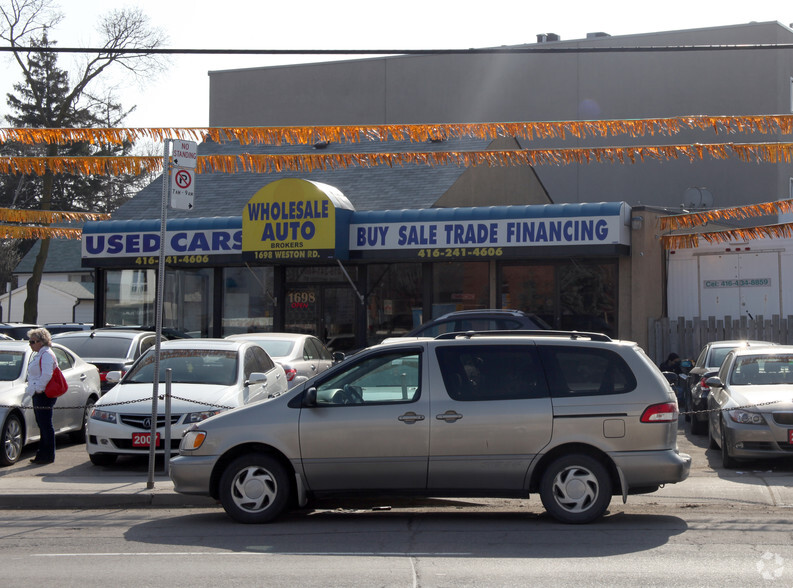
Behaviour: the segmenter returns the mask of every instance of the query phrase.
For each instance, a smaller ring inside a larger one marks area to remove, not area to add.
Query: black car
[[[97,329],[89,331],[80,331],[70,332],[54,335],[52,340],[72,350],[86,361],[93,364],[99,369],[101,388],[102,395],[116,384],[106,381],[107,372],[115,371],[126,372],[141,354],[156,343],[156,333],[148,331],[113,329]]]
[[[26,340],[28,331],[32,329],[40,328],[40,325],[23,323],[15,323],[0,323],[0,334],[4,334],[16,340]]]
[[[693,367],[688,374],[688,388],[684,392],[684,410],[689,413],[685,419],[690,422],[690,430],[692,434],[703,434],[707,433],[708,419],[707,406],[710,389],[707,383],[707,379],[717,374],[724,360],[729,352],[734,349],[742,347],[776,345],[772,342],[739,340],[710,341],[703,347]]]
[[[551,330],[550,326],[538,316],[517,310],[501,309],[478,309],[451,312],[423,324],[404,336],[411,337],[434,337],[447,332],[531,330]]]

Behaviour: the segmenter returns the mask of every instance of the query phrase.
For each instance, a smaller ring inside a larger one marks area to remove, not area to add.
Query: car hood
[[[242,391],[236,386],[223,386],[203,384],[171,384],[171,409],[173,413],[178,413],[194,411],[207,406],[217,408],[233,408],[242,404]],[[152,383],[138,384],[120,384],[116,385],[97,401],[96,406],[101,407],[107,406],[108,410],[125,413],[147,411],[151,411]],[[158,411],[164,411],[164,405],[165,383],[158,386],[158,394],[161,398],[158,402]]]
[[[750,386],[738,386],[730,388],[730,394],[734,402],[741,406],[763,405],[762,408],[766,410],[774,410],[780,407],[790,407],[793,403],[793,385],[754,385]]]

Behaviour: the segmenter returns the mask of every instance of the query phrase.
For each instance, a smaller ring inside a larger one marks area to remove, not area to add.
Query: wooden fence
[[[769,341],[781,344],[793,344],[793,316],[789,315],[784,318],[774,314],[769,320],[760,315],[752,318],[745,316],[738,318],[727,316],[720,318],[714,317],[686,319],[682,317],[675,319],[665,318],[649,320],[647,355],[657,364],[661,363],[672,351],[682,357],[695,361],[703,346],[710,341],[743,339]]]

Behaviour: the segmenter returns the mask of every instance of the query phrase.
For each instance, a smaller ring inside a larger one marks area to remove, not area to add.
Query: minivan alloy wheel
[[[561,457],[550,464],[543,475],[540,485],[540,493],[543,504],[548,513],[558,520],[565,523],[586,523],[596,519],[604,514],[611,500],[612,488],[611,479],[605,467],[597,460],[587,455],[575,454]]]
[[[220,481],[220,500],[228,515],[241,523],[266,523],[277,517],[286,507],[290,492],[289,479],[283,466],[275,459],[267,455],[259,454],[248,454],[235,459],[225,470]]]

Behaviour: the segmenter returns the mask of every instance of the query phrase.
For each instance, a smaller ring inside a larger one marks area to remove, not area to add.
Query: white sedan
[[[12,465],[19,460],[23,447],[39,440],[40,435],[30,397],[25,398],[27,367],[33,353],[27,341],[16,341],[0,340],[0,424],[0,439],[2,443],[0,454],[0,466]],[[56,434],[69,433],[76,441],[83,441],[85,434],[87,417],[100,395],[100,380],[97,368],[62,346],[53,343],[52,349],[69,386],[68,391],[58,399],[53,410],[53,426]]]
[[[260,332],[262,333],[253,333],[229,335],[227,339],[238,340],[242,339],[251,341],[263,347],[272,358],[284,367],[290,388],[316,375],[325,371],[344,358],[344,353],[332,354],[318,338],[307,334]]]
[[[183,434],[191,425],[225,410],[278,396],[288,390],[285,372],[261,347],[251,342],[216,339],[181,339],[161,342],[158,395],[164,395],[167,370],[171,369],[171,418],[170,427],[171,445],[169,454],[177,452]],[[143,354],[122,378],[120,372],[110,372],[107,378],[119,382],[94,405],[88,424],[86,446],[90,459],[95,465],[110,465],[121,455],[148,455],[151,434],[152,399],[155,363],[155,347]],[[165,401],[158,401],[157,426],[155,449],[158,454],[164,454]]]

